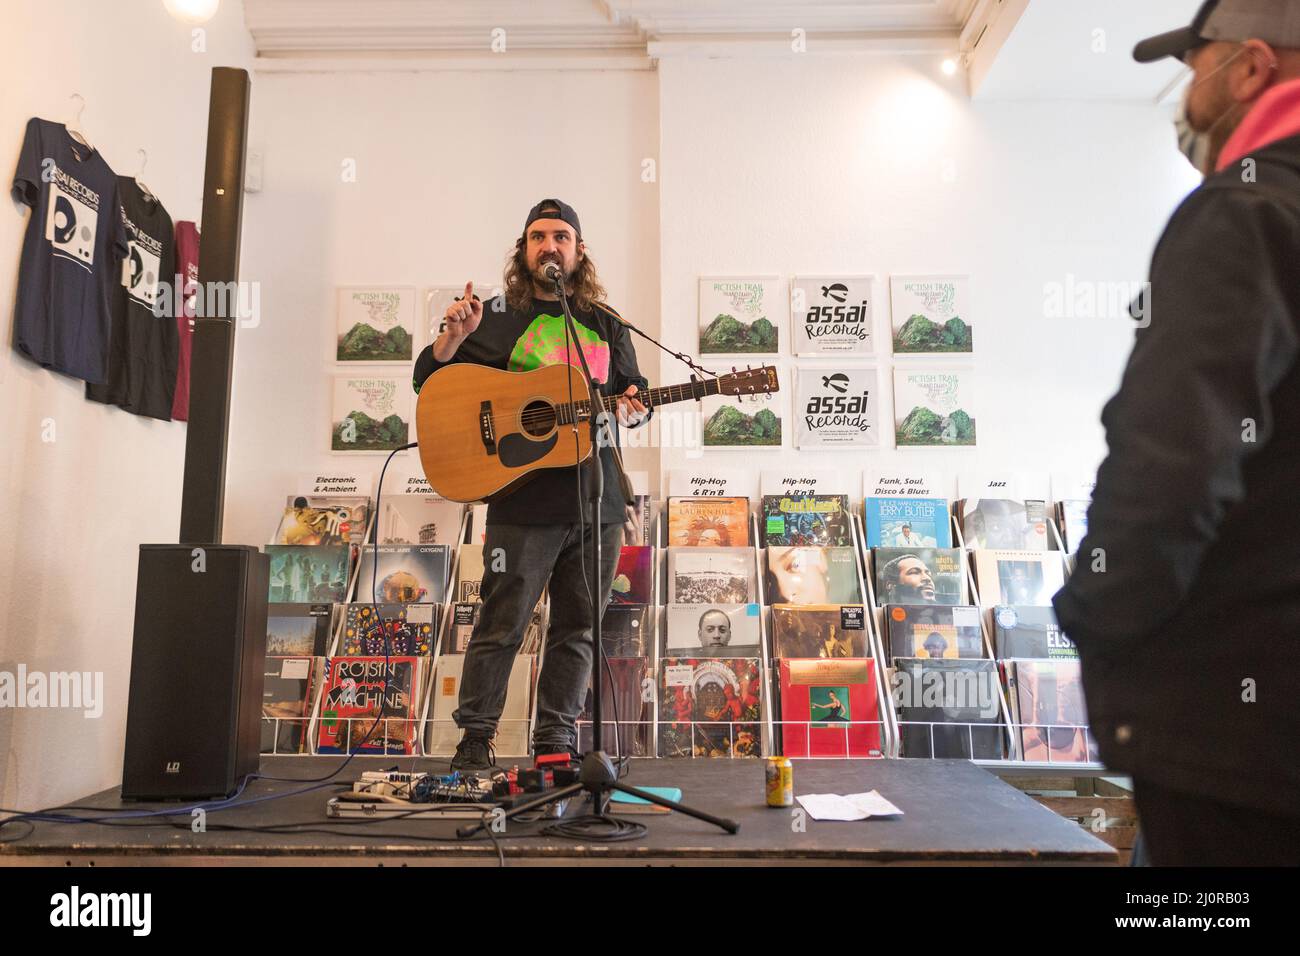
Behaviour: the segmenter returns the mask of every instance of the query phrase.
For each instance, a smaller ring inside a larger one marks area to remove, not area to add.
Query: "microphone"
[[[558,284],[562,282],[564,277],[559,265],[552,261],[545,264],[543,268],[544,274],[550,279]]]

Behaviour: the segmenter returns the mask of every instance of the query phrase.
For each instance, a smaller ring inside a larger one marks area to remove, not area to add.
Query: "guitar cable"
[[[314,778],[298,778],[278,777],[256,773],[246,775],[231,796],[216,800],[204,801],[158,810],[135,810],[64,806],[25,811],[0,807],[0,813],[12,814],[0,820],[0,830],[11,824],[32,821],[101,825],[105,826],[124,825],[122,821],[175,816],[200,810],[206,813],[258,804],[310,792],[332,786],[346,786],[343,782],[331,783],[350,763],[357,751],[350,749],[342,763],[326,776]],[[268,794],[241,801],[239,799],[251,781],[257,779],[276,782],[303,783],[309,786],[276,794]],[[379,713],[363,738],[368,739],[383,718],[389,671],[389,639],[385,626],[385,673]],[[376,516],[378,512],[384,474],[393,457],[400,452],[416,447],[418,443],[411,443],[392,450],[382,468],[376,499]],[[102,815],[97,817],[75,816],[58,812],[67,809],[102,811]],[[372,578],[372,593],[377,584],[377,542],[371,555],[376,558]],[[0,841],[9,842],[28,836],[30,831],[20,836]],[[377,618],[379,613],[377,602],[374,606]],[[251,827],[238,829],[261,829]]]

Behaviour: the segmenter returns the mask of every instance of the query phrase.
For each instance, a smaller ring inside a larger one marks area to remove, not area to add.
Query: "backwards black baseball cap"
[[[1300,0],[1205,0],[1189,26],[1152,37],[1138,43],[1133,52],[1135,60],[1145,63],[1171,56],[1181,59],[1191,50],[1212,41],[1243,42],[1250,39],[1258,39],[1278,48],[1300,48]]]
[[[523,231],[526,236],[529,226],[535,221],[541,219],[559,219],[572,226],[578,239],[581,239],[581,229],[577,213],[572,207],[560,200],[551,198],[545,199],[538,203],[529,211]]]

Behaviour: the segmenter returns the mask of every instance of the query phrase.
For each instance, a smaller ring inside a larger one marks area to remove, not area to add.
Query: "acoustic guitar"
[[[588,385],[580,368],[562,363],[525,372],[510,372],[465,362],[442,367],[427,379],[419,393],[415,418],[421,464],[432,488],[442,497],[459,502],[489,501],[515,490],[541,469],[570,466],[591,456],[589,420],[591,414]],[[771,366],[642,391],[636,397],[649,408],[721,394],[739,396],[778,392],[777,371]],[[613,419],[618,396],[607,396],[602,403]]]

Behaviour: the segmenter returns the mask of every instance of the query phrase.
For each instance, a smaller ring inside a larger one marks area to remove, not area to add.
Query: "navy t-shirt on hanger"
[[[86,384],[87,399],[117,405],[136,414],[170,421],[176,380],[178,330],[170,306],[170,297],[164,296],[159,284],[175,282],[174,239],[172,219],[156,196],[147,195],[133,177],[118,177],[118,189],[128,242],[128,254],[122,265],[121,281],[113,289],[110,300],[112,315],[110,353],[106,385]]]
[[[18,350],[43,366],[98,384],[106,381],[111,317],[110,292],[121,279],[121,260],[129,250],[119,205],[117,177],[98,152],[76,141],[63,125],[33,117],[28,123],[13,186],[15,195],[32,209],[23,244],[15,310],[14,343]]]

